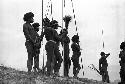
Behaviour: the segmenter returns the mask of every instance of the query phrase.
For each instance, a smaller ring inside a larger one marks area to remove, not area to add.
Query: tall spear
[[[42,1],[42,33],[43,31],[43,0]]]
[[[104,32],[102,28],[102,30],[102,40],[103,38],[103,34]],[[104,39],[103,41],[103,50],[105,46],[104,43]]]
[[[70,21],[71,21],[71,16],[69,14],[68,16],[66,15],[63,19],[65,23],[65,27],[67,31],[68,30],[68,26]],[[67,70],[65,68],[65,57],[66,55],[64,54],[68,52],[65,52],[64,48],[65,50],[65,47],[64,45],[66,44],[63,42],[63,53],[64,65],[64,76],[65,76],[69,75],[67,74]]]
[[[63,19],[64,20],[66,29],[68,29],[69,22],[71,22],[72,17],[70,15],[66,15]]]
[[[62,1],[62,29],[63,27],[63,0]]]
[[[43,32],[43,0],[42,1],[42,29],[41,36]],[[44,49],[43,52],[43,65],[42,67],[43,71],[43,75],[44,73]],[[43,42],[42,40],[42,44],[43,46]]]
[[[63,0],[62,1],[62,29],[63,27]],[[64,70],[65,66],[64,65],[64,61],[63,63],[63,76],[64,74]],[[64,52],[62,50],[62,55],[64,55]],[[63,59],[64,60],[64,56]],[[64,47],[63,48],[64,50]]]

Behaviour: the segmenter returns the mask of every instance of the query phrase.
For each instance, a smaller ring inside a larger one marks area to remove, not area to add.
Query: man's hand
[[[101,76],[103,72],[102,71],[100,67],[99,72],[100,70],[100,74]]]
[[[110,53],[106,54],[109,55],[110,55]]]
[[[106,58],[111,54],[109,53],[104,55],[106,55]]]

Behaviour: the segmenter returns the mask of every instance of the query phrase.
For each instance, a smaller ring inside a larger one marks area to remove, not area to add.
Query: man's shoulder
[[[26,26],[28,24],[24,23],[23,26]]]
[[[70,44],[72,45],[76,44],[74,43]]]
[[[73,47],[78,46],[74,43],[72,43],[71,46]]]
[[[104,58],[102,56],[99,60],[100,62],[103,61]]]
[[[29,25],[25,23],[23,24],[23,28],[28,28]]]
[[[99,61],[101,61],[101,58],[99,58]]]
[[[119,57],[122,58],[120,57],[125,57],[125,51],[120,51]]]

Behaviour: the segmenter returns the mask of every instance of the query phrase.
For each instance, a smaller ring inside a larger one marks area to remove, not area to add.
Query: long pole
[[[52,5],[52,0],[51,3],[51,16],[53,21],[53,14],[52,16],[53,11],[52,13],[53,8]]]
[[[63,0],[62,1],[62,29],[63,27],[63,4],[64,6]],[[63,76],[65,76],[65,69],[64,60],[63,63]],[[63,61],[64,59],[64,45],[63,48],[63,53],[62,51],[63,55]]]
[[[43,30],[43,0],[42,1],[42,32]]]
[[[63,27],[63,0],[62,1],[62,29]]]
[[[42,1],[42,32],[40,33],[43,33],[43,0]],[[43,52],[43,67],[42,65],[43,71],[43,75],[44,73],[44,49]],[[42,44],[43,46],[43,42],[42,40]]]

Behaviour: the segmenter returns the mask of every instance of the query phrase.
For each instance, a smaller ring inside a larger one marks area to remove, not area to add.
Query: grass
[[[0,68],[0,84],[104,84],[100,81],[92,80],[85,78],[80,78],[76,79],[72,77],[48,77],[42,74],[43,73],[37,73],[36,75],[33,71],[31,74],[28,74],[28,73],[24,71],[20,71],[10,67],[7,67],[3,65],[1,65]]]

